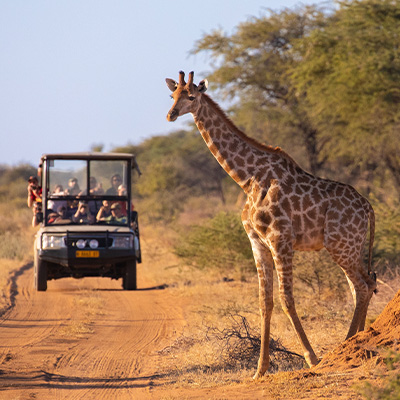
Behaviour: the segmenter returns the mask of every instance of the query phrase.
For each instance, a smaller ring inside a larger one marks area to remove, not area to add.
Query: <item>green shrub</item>
[[[382,387],[378,387],[374,384],[367,382],[362,386],[357,388],[360,393],[365,398],[369,400],[400,400],[400,375],[399,371],[400,365],[400,353],[392,353],[385,359],[385,363],[389,370],[389,374],[384,378]]]
[[[400,261],[400,204],[398,200],[390,201],[392,202],[384,201],[377,201],[376,199],[372,199],[373,206],[375,211],[376,222],[374,252],[374,261],[381,260],[391,262],[396,262]]]
[[[235,270],[243,272],[254,270],[254,263],[250,243],[244,229],[239,216],[237,213],[231,213],[221,212],[211,219],[206,220],[203,224],[192,226],[188,232],[181,232],[179,240],[179,244],[175,246],[175,254],[182,258],[188,263],[200,269],[213,268],[228,272]]]

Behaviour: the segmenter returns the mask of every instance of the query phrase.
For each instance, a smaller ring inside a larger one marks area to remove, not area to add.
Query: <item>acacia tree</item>
[[[291,79],[296,86],[298,98],[304,105],[308,114],[317,128],[320,136],[327,144],[324,149],[326,156],[341,157],[372,171],[377,175],[389,170],[400,195],[400,107],[400,3],[395,0],[354,0],[340,2],[340,7],[323,28],[317,28],[296,42],[294,50],[301,55],[301,62],[292,69]]]
[[[209,78],[223,96],[237,101],[233,108],[235,115],[235,122],[251,135],[261,140],[268,140],[289,149],[301,148],[312,173],[317,173],[325,162],[321,154],[323,143],[319,139],[315,128],[302,104],[294,94],[288,74],[300,61],[298,55],[293,52],[293,41],[308,35],[311,30],[324,25],[325,17],[322,11],[313,6],[307,6],[294,11],[286,9],[280,12],[269,11],[267,16],[252,19],[240,24],[231,36],[219,31],[215,31],[196,42],[193,53],[206,52],[209,56],[214,70]]]

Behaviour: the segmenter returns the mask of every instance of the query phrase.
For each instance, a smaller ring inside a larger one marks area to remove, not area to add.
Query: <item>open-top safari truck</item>
[[[138,214],[134,211],[131,196],[132,170],[136,169],[140,173],[134,156],[130,154],[112,153],[72,153],[70,154],[44,154],[41,159],[42,212],[37,213],[36,220],[41,225],[35,237],[34,254],[35,288],[39,291],[47,291],[47,281],[67,277],[108,277],[112,279],[122,278],[122,285],[125,290],[135,290],[137,286],[137,277],[136,266],[141,260]]]

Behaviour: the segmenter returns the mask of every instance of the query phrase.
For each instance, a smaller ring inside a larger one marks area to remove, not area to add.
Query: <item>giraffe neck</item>
[[[204,93],[197,111],[193,113],[194,120],[203,138],[211,152],[222,167],[237,183],[246,193],[255,179],[273,179],[282,178],[288,171],[286,167],[291,168],[289,172],[294,174],[297,164],[285,153],[279,149],[275,149],[269,146],[265,146],[250,138],[240,131],[213,100]]]

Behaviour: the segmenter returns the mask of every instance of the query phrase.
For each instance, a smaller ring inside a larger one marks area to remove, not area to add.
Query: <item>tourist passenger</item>
[[[33,213],[32,224],[33,227],[37,226],[41,221],[41,218],[39,218],[38,214],[42,212],[42,203],[38,202],[35,202],[33,205],[32,209]]]
[[[118,188],[118,196],[125,197],[127,196],[127,189],[125,184],[121,184]],[[121,211],[123,215],[127,215],[127,202],[125,201],[118,201],[118,205],[119,203],[121,207]]]
[[[73,214],[72,220],[73,222],[84,223],[92,223],[94,222],[94,218],[92,214],[90,213],[88,205],[85,203],[79,203],[78,209],[74,215]]]
[[[65,194],[68,195],[73,196],[78,195],[81,191],[79,187],[78,181],[77,178],[70,178],[68,182],[68,187],[65,191]]]
[[[104,200],[102,204],[103,204],[98,213],[97,212],[96,220],[98,221],[103,220],[108,217],[111,216],[111,205],[109,201],[108,200]]]
[[[61,224],[66,224],[71,222],[72,221],[68,218],[67,217],[67,208],[64,206],[59,206],[57,210],[57,216],[54,221],[54,223]]]
[[[39,185],[37,176],[30,176],[28,180],[28,185],[27,189],[28,191],[27,204],[30,209],[33,206],[35,202],[41,202],[42,200],[42,189]]]
[[[72,218],[74,215],[78,210],[78,204],[79,206],[78,200],[74,200],[70,202],[68,202],[67,211],[67,218],[73,219]]]
[[[62,206],[66,207],[67,205],[67,201],[65,200],[55,200],[49,199],[47,205],[48,203],[48,208],[54,211],[55,212],[57,212],[58,208]],[[58,183],[55,187],[54,192],[50,195],[53,196],[64,196],[65,192],[64,194],[63,186],[59,184]]]
[[[111,179],[111,187],[106,191],[106,195],[118,195],[118,188],[122,183],[122,179],[120,175],[118,174],[114,174]]]
[[[111,216],[109,216],[109,217],[102,219],[108,223],[126,224],[127,222],[127,217],[122,214],[121,207],[119,203],[113,203],[111,207]]]

